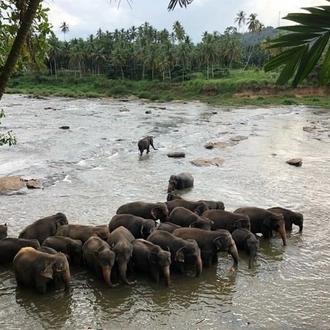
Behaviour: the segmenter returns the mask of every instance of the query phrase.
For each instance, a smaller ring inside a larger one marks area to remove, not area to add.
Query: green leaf
[[[322,85],[326,85],[330,83],[330,47],[328,47],[328,49],[326,53],[324,58],[322,67],[320,75],[320,82]]]

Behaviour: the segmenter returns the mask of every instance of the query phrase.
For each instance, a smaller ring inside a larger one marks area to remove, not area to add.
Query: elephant
[[[35,288],[40,293],[45,293],[47,289],[47,284],[53,280],[57,282],[61,281],[64,282],[64,291],[67,292],[70,290],[70,285],[71,277],[69,265],[66,256],[62,253],[51,254],[39,251],[31,247],[23,247],[17,254],[13,260],[13,269],[17,284]]]
[[[37,248],[37,250],[45,253],[53,254],[57,254],[59,252],[54,249],[50,247],[41,245],[41,246]],[[69,257],[67,256],[66,256],[67,258]]]
[[[7,237],[8,229],[6,222],[5,224],[1,225],[0,226],[0,239],[6,238]]]
[[[242,207],[235,210],[234,213],[247,215],[250,219],[251,227],[251,232],[255,234],[257,233],[261,233],[265,239],[269,238],[273,236],[273,230],[279,232],[282,239],[283,245],[286,246],[286,234],[284,218],[282,214],[277,214],[262,208],[258,207]]]
[[[172,232],[176,229],[180,228],[182,227],[171,222],[163,222],[165,223],[160,223],[158,227],[156,228],[159,230],[163,230],[171,233]]]
[[[136,239],[133,243],[133,251],[132,258],[133,266],[137,269],[141,271],[150,273],[152,278],[154,282],[159,283],[160,279],[160,275],[163,275],[165,279],[165,285],[169,287],[170,281],[170,273],[171,257],[171,253],[162,249],[161,247],[148,241],[144,239]]]
[[[202,265],[201,252],[196,241],[192,239],[186,240],[180,238],[173,235],[173,234],[166,231],[156,230],[146,239],[155,244],[160,246],[164,251],[169,250],[171,254],[171,259],[172,263],[180,273],[184,272],[183,264],[194,264],[196,267],[196,278],[201,274],[203,266]]]
[[[219,209],[224,210],[225,208],[224,204],[222,201],[204,200],[199,200],[196,202],[204,202],[206,205],[208,209]],[[171,201],[177,199],[179,199],[184,200],[184,198],[182,196],[178,195],[173,192],[171,192],[167,194],[167,201]]]
[[[237,228],[232,232],[232,236],[235,242],[238,249],[240,250],[244,250],[249,256],[249,268],[253,268],[253,261],[255,260],[259,246],[259,241],[257,237],[249,230],[246,228]]]
[[[100,238],[96,236],[91,236],[84,244],[82,248],[84,263],[86,267],[96,272],[98,276],[103,278],[106,284],[111,288],[115,287],[119,285],[119,283],[113,284],[111,280],[111,272],[115,262],[116,256],[115,252],[111,250],[109,244]]]
[[[27,239],[19,238],[7,237],[0,240],[0,264],[4,264],[7,263],[12,262],[15,256],[19,251],[21,248],[26,247],[32,247],[36,249],[40,247],[40,242],[36,239]]]
[[[112,217],[109,223],[108,227],[110,232],[119,227],[123,226],[128,229],[132,233],[135,238],[147,238],[156,228],[156,222],[151,219],[145,219],[141,217],[130,214],[117,214]]]
[[[138,201],[134,202],[130,202],[122,205],[117,209],[116,214],[130,214],[141,217],[147,219],[159,220],[163,222],[167,221],[169,213],[166,203],[161,202],[153,203]]]
[[[207,210],[208,210],[208,208],[205,202],[197,201],[190,201],[183,199],[176,199],[169,201],[165,202],[165,203],[167,206],[169,213],[170,214],[173,210],[176,207],[180,206],[184,207],[189,210],[199,215],[200,215]]]
[[[248,216],[246,215],[242,215],[227,211],[218,209],[212,209],[205,211],[202,215],[202,216],[208,218],[213,221],[213,223],[211,227],[211,230],[221,229],[225,229],[229,231],[230,233],[236,228],[245,228],[250,229],[250,220]]]
[[[69,237],[61,236],[50,236],[43,241],[42,246],[50,247],[54,249],[59,252],[61,252],[65,254],[69,257],[69,263],[73,264],[74,263],[78,264],[82,264],[82,245],[83,245],[81,240],[73,239]]]
[[[185,172],[177,175],[171,175],[169,181],[167,191],[168,193],[173,191],[174,190],[182,190],[188,188],[193,187],[194,183],[194,179],[192,175],[189,173]]]
[[[37,220],[23,229],[21,233],[19,234],[19,238],[23,238],[32,239],[34,238],[39,240],[40,245],[48,236],[54,236],[59,228],[64,225],[68,225],[68,221],[65,214],[59,212],[51,216],[45,217]]]
[[[144,150],[146,150],[147,155],[150,151],[150,146],[155,150],[159,150],[155,148],[153,144],[153,137],[151,136],[146,136],[138,141],[138,148],[140,152],[140,156],[142,156]]]
[[[169,217],[169,222],[171,222],[182,227],[187,227],[198,228],[206,230],[211,230],[211,227],[213,223],[214,222],[205,217],[200,216],[197,214],[183,207],[178,206],[174,208]]]
[[[62,236],[69,237],[73,239],[80,240],[83,244],[93,235],[95,235],[106,241],[109,233],[108,226],[104,225],[98,226],[88,225],[66,224],[68,225],[61,226],[57,231],[55,235],[56,236]]]
[[[282,214],[284,218],[286,231],[291,231],[292,229],[293,224],[299,226],[299,232],[302,232],[303,228],[303,214],[281,207],[271,207],[273,208],[268,208],[269,211],[276,213]]]
[[[207,268],[211,266],[212,264],[217,262],[218,258],[218,252],[222,251],[230,253],[232,257],[234,262],[231,270],[236,271],[238,266],[238,253],[236,245],[229,231],[221,229],[214,231],[207,231],[197,228],[181,228],[173,231],[173,235],[180,238],[185,239],[192,239],[196,241],[201,251],[201,257],[203,262],[203,266]]]
[[[130,263],[133,251],[133,242],[135,238],[131,232],[127,228],[120,226],[109,233],[107,241],[112,251],[114,251],[116,256],[115,263],[116,270],[118,270],[120,276],[123,282],[129,285],[134,285],[137,281],[129,281],[127,278],[127,270]]]

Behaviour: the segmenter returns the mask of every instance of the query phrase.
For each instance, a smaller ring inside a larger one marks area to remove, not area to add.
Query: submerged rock
[[[224,161],[224,160],[217,157],[216,157],[212,159],[197,159],[189,162],[193,165],[201,167],[206,166],[211,166],[211,165],[215,166],[219,166],[223,165]]]
[[[285,162],[288,163],[289,165],[298,166],[296,167],[302,166],[302,159],[300,158],[295,158],[291,159]]]
[[[171,152],[167,153],[167,156],[173,158],[183,158],[185,157],[185,153],[183,152]]]

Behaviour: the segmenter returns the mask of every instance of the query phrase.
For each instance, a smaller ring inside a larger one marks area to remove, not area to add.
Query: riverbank
[[[230,106],[261,105],[300,105],[330,107],[330,89],[326,87],[306,86],[295,88],[288,86],[275,86],[277,75],[273,73],[266,73],[262,71],[251,70],[247,71],[239,70],[233,70],[230,74],[220,79],[207,80],[197,76],[190,80],[181,82],[164,82],[143,80],[139,81],[128,80],[114,80],[101,76],[82,76],[66,72],[56,77],[45,75],[17,75],[11,78],[5,93],[29,94],[35,97],[48,96],[61,96],[79,98],[94,98],[107,97],[120,98],[132,96],[142,99],[161,102],[169,102],[174,100],[191,101],[199,101],[205,103],[226,105]]]

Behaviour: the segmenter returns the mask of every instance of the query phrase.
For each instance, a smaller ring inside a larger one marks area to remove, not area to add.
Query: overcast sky
[[[237,26],[235,19],[239,11],[243,10],[247,16],[253,13],[257,14],[257,19],[266,26],[288,25],[290,22],[282,19],[286,14],[294,12],[302,12],[301,8],[329,4],[329,2],[322,0],[219,0],[195,0],[185,9],[178,6],[174,11],[168,13],[167,8],[169,0],[133,0],[132,7],[125,0],[121,0],[120,6],[113,0],[44,0],[44,6],[50,7],[49,18],[53,25],[53,29],[59,39],[64,40],[60,27],[64,21],[70,28],[64,39],[80,38],[86,39],[91,34],[95,35],[98,29],[111,32],[117,29],[128,29],[133,26],[137,27],[146,22],[158,30],[166,29],[171,32],[174,21],[179,21],[185,30],[195,43],[200,41],[204,31],[210,32],[217,31],[221,33],[229,26]]]

